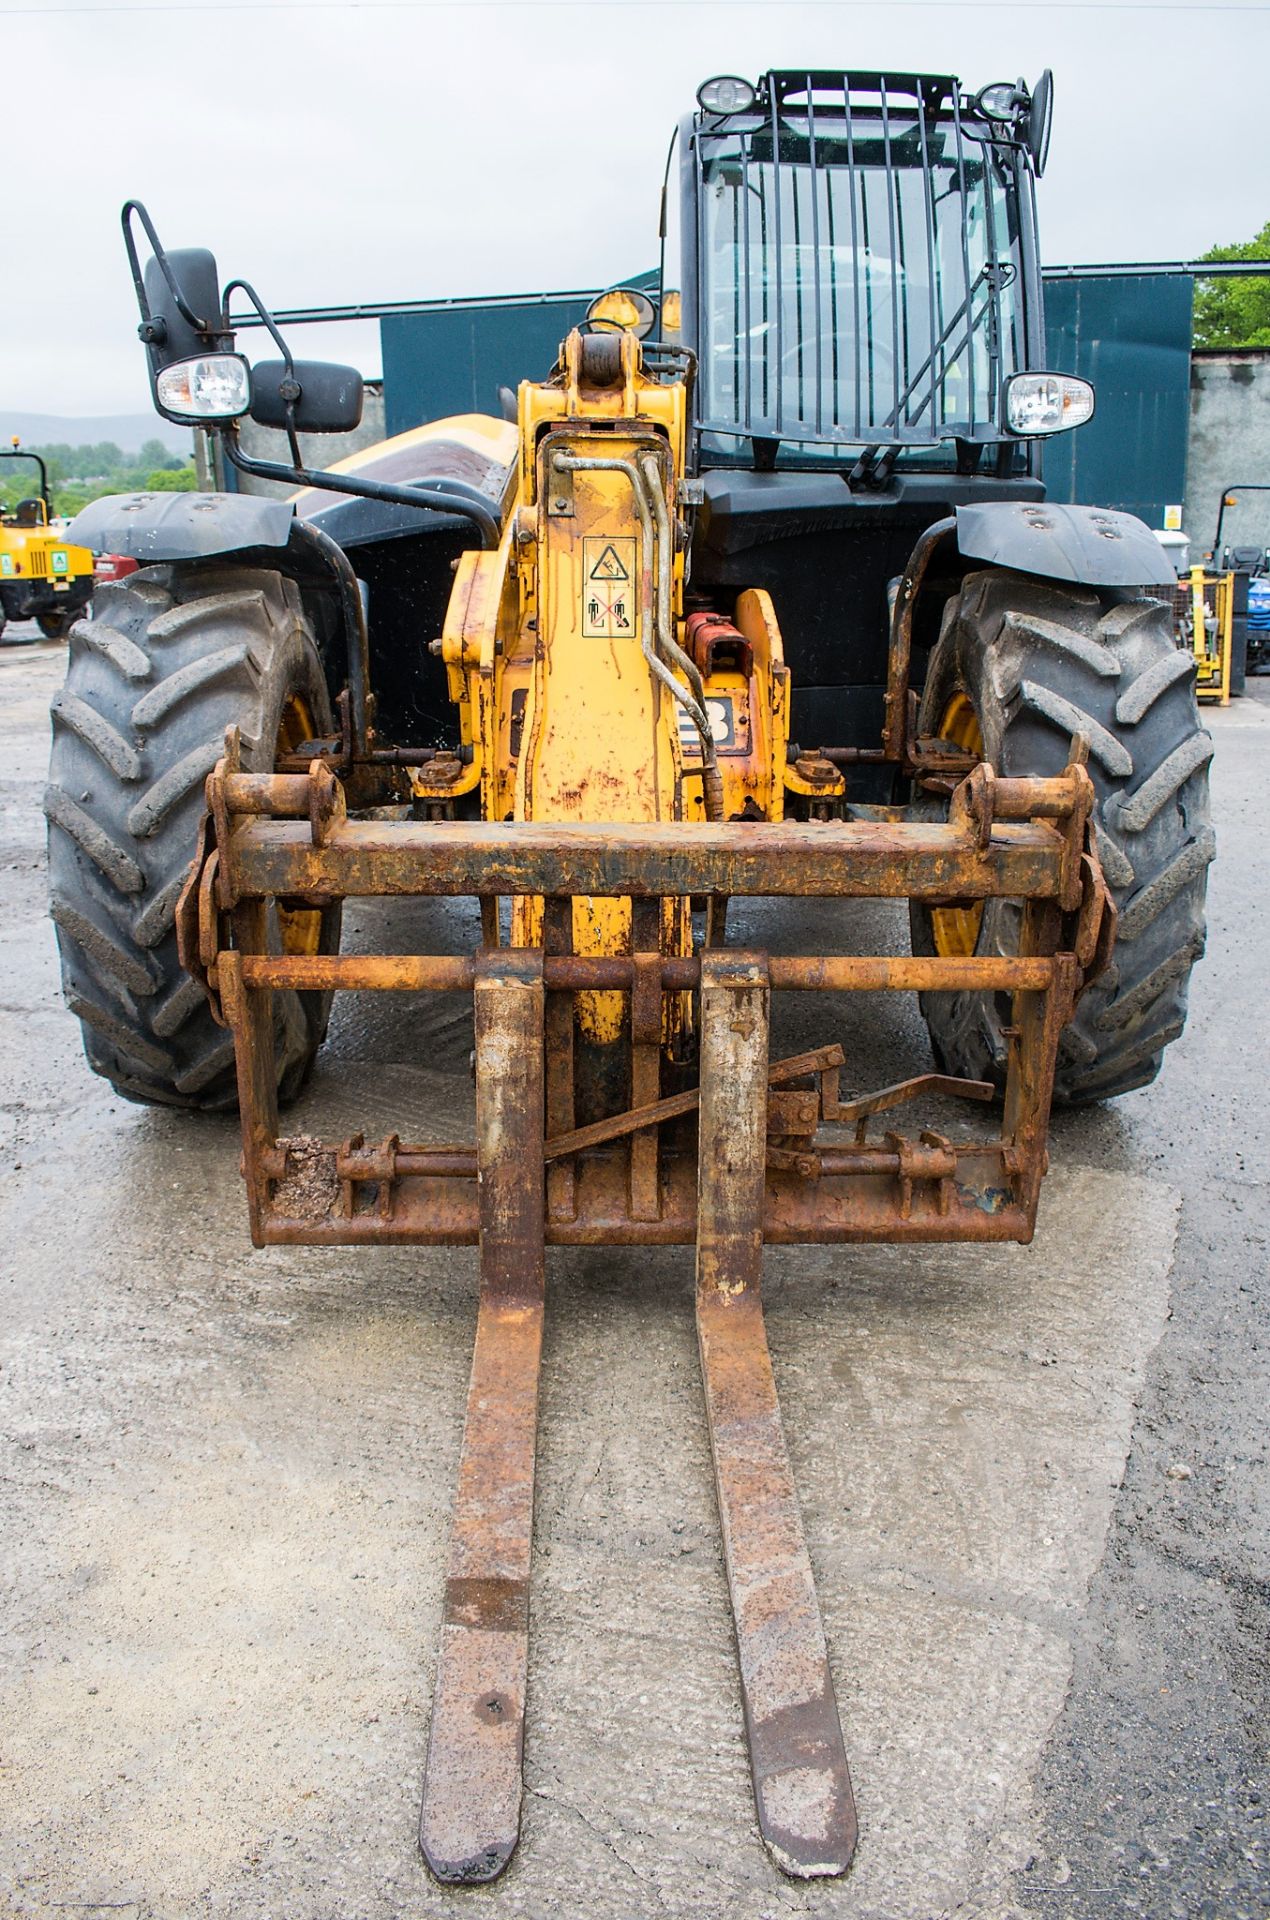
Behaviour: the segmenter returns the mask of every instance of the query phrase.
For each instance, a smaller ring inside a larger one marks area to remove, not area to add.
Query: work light
[[[755,98],[755,89],[750,83],[740,77],[724,75],[711,78],[702,83],[697,92],[697,101],[702,110],[711,113],[729,113],[745,111],[752,106]]]
[[[156,376],[156,396],[159,406],[168,413],[195,420],[227,420],[236,418],[247,412],[251,400],[249,370],[245,360],[237,354],[224,353],[183,360],[162,369]]]
[[[1027,437],[1051,434],[1080,426],[1092,417],[1095,405],[1094,388],[1086,381],[1074,376],[1048,372],[1028,372],[1014,375],[1006,381],[1004,391],[1005,426],[1013,433]]]
[[[1027,95],[1011,82],[989,84],[974,96],[973,106],[981,113],[992,120],[1011,121],[1016,118],[1018,109],[1027,102]]]

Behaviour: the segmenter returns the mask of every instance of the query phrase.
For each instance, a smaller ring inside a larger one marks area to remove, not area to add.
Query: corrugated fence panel
[[[1118,275],[1111,277],[1058,279],[1046,283],[1047,358],[1052,369],[1077,374],[1095,384],[1097,403],[1094,420],[1070,434],[1057,436],[1044,451],[1044,476],[1049,493],[1058,500],[1103,505],[1135,513],[1153,527],[1162,527],[1164,506],[1184,499],[1189,406],[1193,281],[1186,275]]]
[[[386,431],[390,436],[434,419],[475,411],[499,415],[499,386],[514,388],[523,378],[544,378],[554,364],[562,339],[585,318],[586,299],[575,301],[529,301],[513,304],[470,305],[431,313],[383,317],[380,324],[385,396]]]
[[[1045,451],[1044,472],[1053,498],[1111,506],[1138,514],[1153,526],[1162,526],[1164,505],[1184,500],[1189,406],[1193,284],[1189,276],[1127,275],[1051,280],[1045,287],[1048,365],[1090,379],[1097,389],[1097,414],[1087,426],[1053,440]],[[476,302],[428,313],[384,317],[381,322],[386,428],[389,436],[432,419],[472,411],[499,414],[499,387],[547,375],[564,335],[585,317],[586,299],[529,299],[484,305]]]

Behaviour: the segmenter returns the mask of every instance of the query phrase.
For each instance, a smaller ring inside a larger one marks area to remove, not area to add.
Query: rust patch
[[[341,1182],[336,1171],[335,1150],[313,1136],[302,1135],[280,1140],[277,1145],[284,1158],[285,1172],[273,1183],[273,1202],[280,1212],[298,1221],[321,1222],[337,1211],[341,1196]]]
[[[510,1632],[527,1631],[529,1580],[495,1577],[450,1577],[446,1585],[444,1616],[445,1623],[477,1627],[492,1631]]]

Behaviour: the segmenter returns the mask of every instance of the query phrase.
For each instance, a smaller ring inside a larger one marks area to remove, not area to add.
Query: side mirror
[[[1034,174],[1038,179],[1043,175],[1048,156],[1052,123],[1053,101],[1053,70],[1045,69],[1032,92],[1030,107],[1025,126],[1025,141],[1033,163]]]
[[[603,292],[590,303],[586,315],[586,322],[592,330],[610,333],[633,332],[640,340],[650,333],[655,323],[656,311],[652,301],[640,289],[616,288]]]
[[[298,431],[313,433],[337,433],[353,431],[362,421],[364,391],[362,375],[352,367],[317,361],[295,361],[291,378],[299,391],[295,397],[294,424]],[[260,425],[284,430],[288,427],[287,398],[282,391],[288,370],[283,360],[260,362],[251,371],[251,418]]]
[[[205,248],[172,250],[162,260],[153,256],[146,264],[143,275],[145,299],[150,313],[139,331],[149,351],[153,374],[157,374],[169,365],[214,351],[222,340],[220,284],[215,257]]]

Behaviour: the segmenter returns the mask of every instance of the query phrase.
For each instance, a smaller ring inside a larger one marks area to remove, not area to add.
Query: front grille
[[[47,551],[40,548],[30,548],[27,554],[28,572],[35,577],[47,577],[49,569]]]

